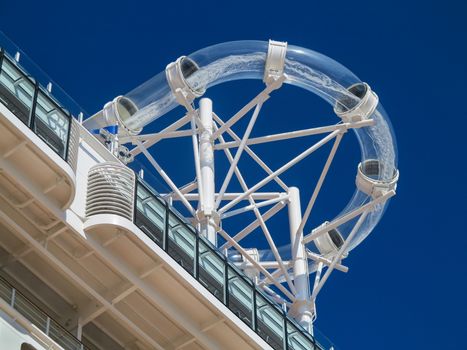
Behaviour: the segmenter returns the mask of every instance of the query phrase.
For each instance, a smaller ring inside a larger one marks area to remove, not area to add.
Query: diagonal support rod
[[[247,146],[245,146],[245,150],[250,156],[267,174],[271,174],[272,170],[262,161],[260,157]],[[284,191],[288,192],[288,186],[278,177],[277,176],[274,180]],[[229,128],[228,130],[227,128],[227,133],[235,140],[239,142],[241,140],[235,132]],[[214,113],[213,112],[213,116],[216,122],[220,125],[224,125],[224,123],[220,117],[219,117]]]
[[[262,107],[262,102],[257,104],[253,114],[248,125],[244,135],[241,141],[234,158],[231,163],[227,174],[220,189],[219,194],[215,203],[215,208],[218,208],[223,198],[225,192],[229,184],[233,174],[236,168],[248,139],[253,128],[260,111]]]
[[[351,220],[359,215],[365,211],[372,210],[375,206],[385,202],[387,200],[396,194],[394,190],[392,190],[379,197],[346,214],[341,217],[334,220],[328,224],[313,231],[309,234],[304,237],[303,242],[304,244],[308,243],[312,241],[323,234]]]
[[[262,91],[242,108],[224,124],[220,126],[218,130],[214,132],[213,137],[214,140],[218,138],[218,136],[222,134],[233,125],[259,103],[264,103],[269,97],[269,93],[281,86],[286,77],[285,74],[278,79],[266,86],[266,88]]]
[[[370,211],[364,211],[354,226],[351,232],[344,243],[341,247],[336,255],[333,259],[331,264],[326,271],[326,272],[319,282],[318,287],[314,288],[313,293],[310,300],[315,300],[318,294],[322,288],[337,264],[341,259],[345,251],[356,234],[366,218],[369,212]]]
[[[225,239],[247,260],[254,266],[260,270],[263,274],[267,280],[271,281],[282,293],[290,299],[288,300],[294,301],[295,299],[294,295],[283,286],[275,280],[273,276],[264,268],[249,255],[240,245],[231,238],[229,234],[222,229],[220,229],[219,232],[223,237]]]
[[[304,214],[297,230],[296,229],[296,233],[302,232],[305,225],[310,215],[318,195],[324,182],[326,176],[330,167],[343,136],[343,133],[340,133],[336,138],[333,145],[322,171],[314,190],[308,204]],[[293,247],[292,251],[296,251],[300,242],[296,240]]]
[[[341,123],[333,125],[328,126],[305,129],[282,133],[252,138],[247,141],[246,145],[253,145],[285,140],[308,136],[329,133],[336,130],[340,130],[345,131],[349,129],[355,128],[359,128],[374,125],[374,120],[370,119],[352,123]],[[232,141],[222,144],[215,145],[215,149],[218,150],[226,148],[231,148],[238,147],[241,143],[238,141]]]
[[[247,191],[220,209],[219,212],[222,213],[231,208],[241,201],[242,199],[264,186],[268,183],[274,178],[278,176],[290,168],[318,149],[325,144],[338,135],[342,131],[336,130],[303,152],[262,180],[252,187]]]
[[[233,239],[237,242],[238,242],[244,238],[252,232],[258,227],[260,226],[259,220],[257,219],[256,219],[248,225],[234,236],[233,235]],[[279,202],[274,206],[262,215],[263,219],[265,222],[277,213],[283,208],[285,207],[285,203],[281,202]],[[231,245],[227,242],[219,248],[222,251],[231,247]]]
[[[235,210],[230,211],[221,215],[221,219],[225,219],[230,217],[244,213],[251,210],[258,209],[262,207],[278,203],[279,202],[285,201],[290,197],[286,194],[282,194],[277,197],[269,200],[262,201],[258,203],[249,205]]]
[[[281,257],[274,242],[266,225],[265,222],[256,206],[251,194],[247,196],[250,203],[253,207],[253,210],[271,249],[276,259],[280,266],[280,268],[283,272],[289,287],[294,294],[297,292],[294,285],[288,274]],[[241,186],[244,191],[248,191],[248,187],[238,167],[235,167],[235,173],[239,181]],[[230,150],[226,149],[224,151],[228,159],[231,164],[233,163],[233,158],[231,154]],[[224,139],[221,134],[219,137],[220,142],[223,143]]]
[[[143,153],[147,158],[151,164],[157,171],[166,182],[177,195],[185,206],[194,217],[195,215],[195,211],[188,201],[173,182],[154,158],[140,141],[136,141],[137,145]]]
[[[159,132],[160,134],[175,131],[187,124],[191,120],[191,116],[189,112],[186,115],[179,119],[177,121],[165,128],[161,131]],[[161,140],[154,140],[150,141],[146,141],[143,145],[144,145],[146,149],[154,145],[160,141]],[[130,155],[136,156],[142,152],[142,150],[138,146],[130,151]],[[132,141],[134,141],[133,138]]]

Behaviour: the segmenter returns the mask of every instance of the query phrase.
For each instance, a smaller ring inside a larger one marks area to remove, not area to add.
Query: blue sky
[[[392,121],[398,141],[400,178],[397,197],[393,200],[381,223],[372,234],[346,261],[351,268],[348,274],[334,273],[318,299],[319,316],[317,326],[342,349],[467,349],[465,334],[467,330],[467,232],[464,220],[467,213],[467,169],[465,121],[467,114],[464,102],[467,97],[467,3],[462,1],[426,2],[392,1],[384,3],[372,1],[347,2],[275,1],[196,2],[114,1],[105,3],[97,1],[18,1],[0,0],[0,29],[8,35],[78,102],[89,112],[101,109],[103,104],[115,96],[130,90],[165,68],[166,64],[178,57],[209,45],[231,40],[272,38],[319,51],[346,65],[377,92]],[[231,96],[225,89],[210,92],[217,110],[225,113],[238,106],[256,91],[258,84],[229,84]],[[279,99],[275,112],[300,114],[307,106],[305,96],[290,88]],[[359,158],[353,134],[349,134],[338,159],[344,172]],[[352,190],[353,177],[349,175],[342,184],[327,188],[336,198],[347,187]],[[333,209],[333,199],[322,199],[320,214]],[[328,178],[330,184],[339,182],[339,173]],[[287,98],[299,98],[292,108],[287,105]],[[316,112],[329,111],[329,107],[317,107]],[[344,203],[350,193],[342,195]]]

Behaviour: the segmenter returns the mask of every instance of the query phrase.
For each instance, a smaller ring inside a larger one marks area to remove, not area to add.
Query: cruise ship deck
[[[291,350],[324,349],[314,338],[291,318],[233,264],[193,228],[186,220],[135,173],[111,154],[54,96],[21,66],[12,53],[1,50],[0,57],[0,335],[2,347],[9,350],[56,349],[72,350],[167,349],[287,349]]]

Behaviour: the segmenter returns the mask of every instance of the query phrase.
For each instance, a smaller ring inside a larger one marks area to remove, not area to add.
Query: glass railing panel
[[[0,277],[0,297],[11,305],[15,310],[61,346],[66,350],[90,350],[81,343],[81,342],[58,323],[52,319],[43,311],[23,295],[15,289],[6,281]]]
[[[37,98],[35,111],[34,130],[38,136],[39,136],[53,149],[63,158],[65,158],[70,125],[70,117],[66,114],[41,91],[39,91]]]
[[[80,350],[82,345],[77,339],[65,330],[58,324],[52,320],[50,323],[48,335],[49,337],[60,345],[67,350]]]
[[[166,249],[170,256],[189,272],[207,289],[218,299],[223,302],[232,312],[260,335],[274,349],[302,350],[309,349],[324,349],[315,344],[313,337],[305,330],[285,315],[279,306],[264,295],[243,273],[226,261],[223,255],[201,237],[191,225],[187,224],[173,208],[168,206],[148,187],[138,181],[137,191],[135,223],[152,239],[164,248],[163,240],[167,238],[167,245]],[[167,209],[169,220],[167,237],[165,238],[165,216]],[[198,244],[197,276],[195,276],[195,252]],[[287,347],[286,345],[284,325],[285,319],[287,323]],[[227,263],[227,277],[225,274]]]
[[[41,310],[33,304],[27,299],[19,293],[16,293],[13,306],[15,309],[32,323],[38,327],[41,331],[46,332],[48,320],[48,316]]]
[[[287,341],[289,350],[315,350],[313,349],[319,350],[320,348],[316,346],[314,342],[311,338],[311,336],[306,335],[306,333],[298,329],[291,321],[287,321]]]
[[[137,192],[135,218],[135,224],[150,238],[161,247],[164,246],[163,242],[164,238],[166,205],[154,196],[142,185],[138,182],[137,187]]]
[[[12,289],[0,279],[0,298],[4,300],[6,302],[11,305],[12,291]]]
[[[201,239],[199,241],[199,252],[198,259],[199,263],[198,272],[198,278],[200,283],[207,289],[218,299],[223,302],[224,300],[225,278],[225,260],[219,256],[219,254],[212,249]]]
[[[284,349],[284,338],[285,334],[284,325],[284,313],[280,310],[267,299],[257,292],[256,295],[256,314],[257,320],[256,322],[257,332],[273,349]]]
[[[71,113],[76,118],[81,112],[85,118],[88,115],[79,104],[75,101],[55,82],[39,67],[38,67],[34,61],[3,33],[0,31],[0,49],[2,49],[11,57],[13,57],[19,53],[19,62],[16,63],[21,69],[24,72],[28,73],[28,75],[34,77],[34,81],[38,82],[41,86],[46,87],[50,84],[52,92],[51,92],[50,97],[54,99],[60,107],[62,107]]]
[[[337,348],[335,344],[320,331],[315,326],[313,329],[313,337],[315,341],[316,345],[315,345],[317,349],[336,350]]]
[[[196,240],[196,234],[174,214],[170,212],[169,214],[167,250],[168,254],[174,259],[186,270],[191,274],[194,275],[195,250]]]
[[[30,124],[30,118],[34,95],[35,85],[17,68],[5,57],[4,57],[1,64],[0,81],[0,101],[16,116],[24,123],[29,126]]]
[[[231,267],[229,267],[228,270],[228,307],[232,312],[249,326],[252,327],[253,325],[254,288],[248,281]]]

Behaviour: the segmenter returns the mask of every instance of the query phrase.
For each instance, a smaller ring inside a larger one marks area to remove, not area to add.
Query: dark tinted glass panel
[[[69,333],[54,321],[51,321],[48,336],[60,345],[67,350],[79,350],[81,346],[81,343]]]
[[[221,301],[225,300],[224,299],[225,271],[225,261],[205,243],[200,240],[199,245],[199,282],[205,286],[215,297]]]
[[[47,317],[45,313],[38,308],[27,299],[17,292],[15,296],[14,308],[32,323],[38,327],[41,331],[45,332],[47,323]]]
[[[305,334],[298,330],[298,328],[291,322],[287,322],[288,346],[289,350],[311,350],[318,349],[314,344],[310,337],[305,336]]]
[[[62,157],[65,158],[68,135],[68,131],[70,126],[70,118],[60,109],[41,91],[38,94],[35,111],[34,130],[38,136],[39,136],[53,149]]]
[[[283,349],[284,345],[284,316],[281,310],[274,306],[264,297],[257,292],[256,300],[257,328],[257,332],[269,345],[275,349]]]
[[[195,239],[195,233],[175,215],[171,213],[169,215],[169,227],[167,248],[169,255],[191,274],[194,274]]]
[[[164,204],[154,196],[142,185],[138,184],[137,187],[137,207],[135,213],[135,224],[150,238],[161,247],[163,247],[163,234],[165,227],[165,217],[166,209]]]
[[[30,122],[30,116],[33,100],[35,87],[33,83],[17,68],[5,58],[3,59],[0,77],[0,101],[17,117],[28,126]]]
[[[229,267],[228,272],[228,305],[229,309],[248,325],[252,328],[253,306],[253,286],[251,285],[234,270]]]

